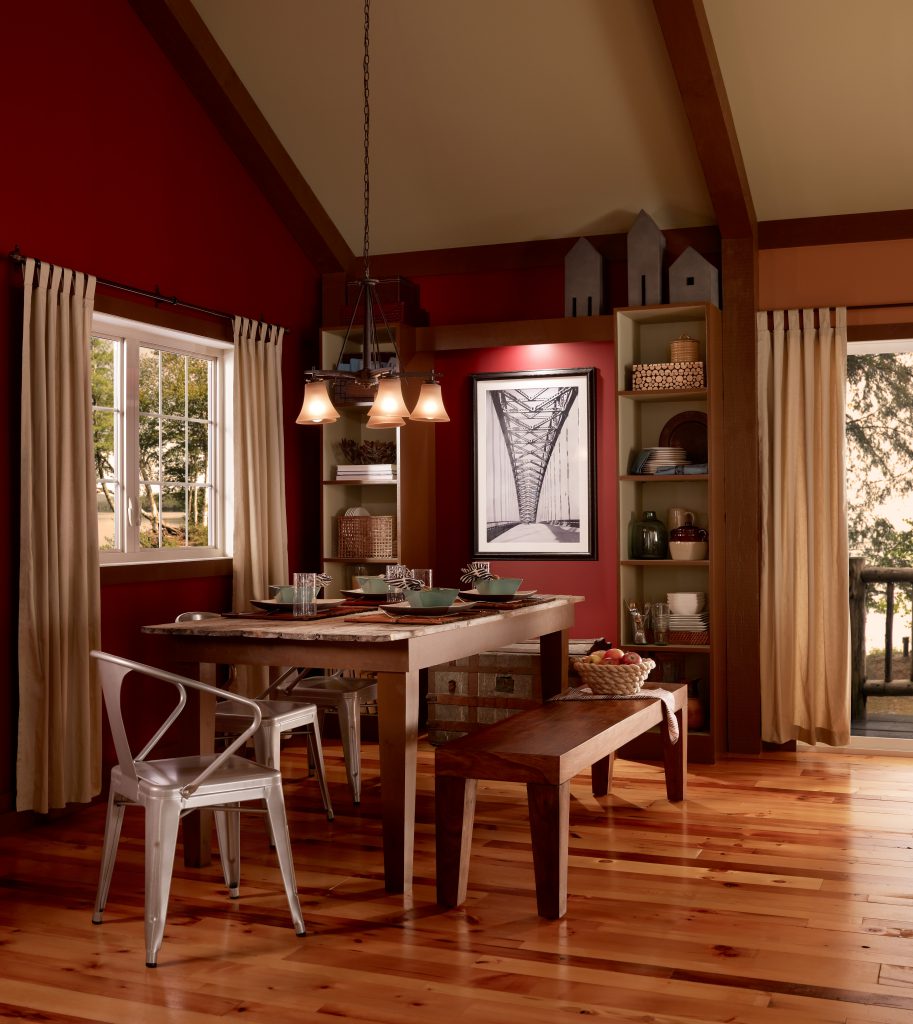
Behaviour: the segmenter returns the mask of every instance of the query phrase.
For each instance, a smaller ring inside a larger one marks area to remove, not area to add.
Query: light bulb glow
[[[377,393],[375,400],[369,411],[369,419],[379,417],[404,419],[409,416],[409,411],[403,399],[401,383],[398,378],[384,378],[379,381]]]
[[[309,381],[305,385],[302,407],[296,420],[297,424],[317,425],[335,422],[339,418],[339,414],[333,405],[328,393],[326,381]]]
[[[419,396],[410,418],[416,420],[430,422],[449,422],[450,420],[443,403],[440,383],[433,381],[426,381],[421,388]]]

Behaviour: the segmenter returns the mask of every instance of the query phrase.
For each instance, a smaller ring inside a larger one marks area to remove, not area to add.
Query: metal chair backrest
[[[187,703],[186,689],[190,688],[212,694],[218,698],[225,696],[218,688],[170,672],[103,652],[95,650],[90,653],[99,662],[98,673],[107,714],[121,771],[130,779],[137,780],[135,764],[145,760],[156,745],[179,717]],[[177,704],[138,754],[133,754],[123,719],[121,694],[124,680],[132,672],[173,685],[178,691]],[[261,710],[256,701],[233,693],[232,701],[250,708],[251,722],[218,757],[195,778],[181,790],[183,796],[189,797],[210,774],[218,768],[259,729],[262,717]]]
[[[219,613],[206,611],[190,611],[181,613],[174,619],[176,623],[192,621],[199,621],[213,618],[220,617]]]

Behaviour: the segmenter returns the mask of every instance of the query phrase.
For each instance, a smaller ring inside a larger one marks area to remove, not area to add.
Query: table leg
[[[378,673],[378,721],[383,831],[385,887],[389,893],[409,893],[412,885],[415,814],[419,692],[419,670],[404,673]]]
[[[204,809],[187,815],[181,822],[183,841],[185,867],[205,867],[211,863],[212,828],[213,818],[211,811]],[[211,694],[194,691],[188,691],[188,699],[195,698],[198,703],[198,735],[199,753],[205,754],[214,752],[214,731],[215,699]],[[196,674],[201,681],[213,686],[217,685],[217,666],[213,664],[200,664],[187,671],[183,667],[177,671],[191,678]]]
[[[544,701],[565,691],[568,687],[568,629],[540,636],[540,669],[542,689],[542,697]]]
[[[679,727],[679,740],[674,745],[670,740],[668,727],[665,714],[661,715],[661,735],[667,798],[671,802],[678,802],[684,800],[686,796],[687,768],[687,740],[688,736],[687,715],[687,707],[678,710],[675,714]]]
[[[614,753],[612,753],[594,763],[591,768],[592,790],[594,796],[605,796],[609,793],[611,786],[614,764]]]

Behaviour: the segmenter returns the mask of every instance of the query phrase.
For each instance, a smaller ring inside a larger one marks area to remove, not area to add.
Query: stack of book
[[[362,465],[337,465],[336,470],[336,480],[359,480],[382,481],[394,481],[396,477],[396,464],[364,464]]]

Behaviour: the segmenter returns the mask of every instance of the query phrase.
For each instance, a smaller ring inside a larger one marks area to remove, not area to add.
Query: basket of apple
[[[651,659],[641,657],[637,652],[631,651],[626,652],[618,648],[611,648],[607,650],[596,650],[585,656],[574,659],[573,666],[585,685],[595,693],[602,694],[631,695],[639,692],[650,673],[655,667],[655,662]]]

